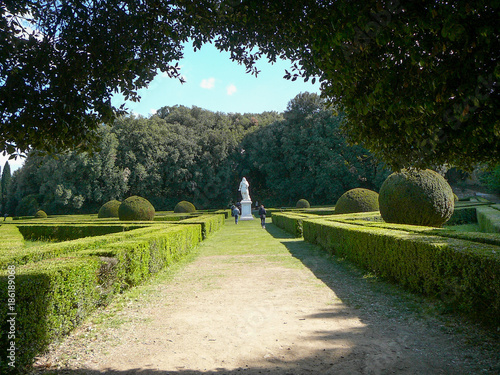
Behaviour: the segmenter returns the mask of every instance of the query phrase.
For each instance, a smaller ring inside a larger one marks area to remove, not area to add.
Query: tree
[[[302,93],[290,101],[282,121],[277,121],[246,136],[242,144],[245,151],[240,161],[246,168],[246,174],[258,195],[253,194],[254,198],[273,206],[286,205],[294,205],[297,200],[304,198],[314,204],[334,204],[343,193],[353,188],[360,187],[377,190],[389,172],[367,150],[360,146],[348,146],[341,130],[341,126],[346,117],[342,114],[335,115],[332,109],[327,109],[324,101],[316,94]]]
[[[133,195],[139,195],[150,201],[157,210],[172,210],[180,200],[189,200],[199,208],[225,207],[231,198],[238,172],[235,167],[234,154],[238,152],[238,145],[245,134],[282,117],[274,113],[254,114],[230,114],[216,113],[196,107],[173,106],[161,108],[157,115],[149,118],[126,116],[120,117],[112,125],[99,127],[98,151],[91,153],[70,151],[51,156],[33,152],[28,155],[24,165],[14,177],[10,196],[9,207],[18,213],[30,211],[36,201],[39,207],[52,214],[63,213],[81,213],[96,212],[101,205],[113,199],[121,200]]]
[[[333,2],[310,0],[285,1],[243,0],[165,1],[159,0],[9,1],[0,4],[0,115],[1,127],[0,150],[14,151],[34,148],[52,151],[69,147],[92,148],[99,122],[109,122],[122,110],[109,104],[112,92],[121,91],[128,99],[137,99],[137,90],[147,85],[159,69],[177,78],[180,72],[170,63],[182,57],[182,43],[192,38],[195,49],[212,40],[220,50],[230,50],[232,59],[244,63],[250,72],[257,72],[254,62],[264,55],[271,61],[288,57],[296,66],[284,75],[288,78],[320,79],[324,97],[346,113],[345,127],[352,142],[362,144],[389,163],[394,169],[411,166],[423,167],[446,162],[467,169],[478,162],[497,163],[500,159],[500,127],[498,82],[500,70],[499,2],[486,0],[468,1],[427,0],[401,3],[397,0],[337,1]]]
[[[11,170],[10,165],[8,161],[6,161],[1,176],[1,191],[0,202],[3,208],[4,207],[6,206],[8,190],[11,180]]]
[[[362,144],[382,158],[395,169],[403,167],[423,167],[447,162],[469,170],[477,162],[498,162],[500,158],[500,111],[498,85],[500,66],[499,3],[484,0],[472,2],[464,0],[454,1],[427,0],[416,2],[382,1],[378,0],[330,2],[303,0],[293,2],[253,0],[240,2],[227,2],[216,43],[220,49],[231,50],[234,59],[244,63],[249,67],[253,66],[254,60],[264,53],[272,62],[278,57],[286,57],[295,62],[295,71],[287,72],[286,76],[293,80],[301,76],[306,80],[320,78],[322,85],[322,94],[329,102],[338,104],[347,116],[345,127],[352,142]]]
[[[194,33],[196,24],[204,21],[195,15],[204,2],[143,0],[69,0],[63,1],[41,0],[8,0],[0,3],[0,122],[1,126],[0,149],[13,154],[17,151],[25,152],[32,149],[44,150],[53,153],[71,148],[85,150],[95,148],[99,124],[111,122],[123,109],[112,106],[110,100],[113,93],[119,91],[128,99],[138,100],[137,90],[146,86],[160,70],[172,77],[180,77],[177,66],[171,63],[182,58],[182,44]]]
[[[102,126],[99,130],[100,136],[99,151],[92,154],[71,151],[53,156],[45,156],[35,152],[29,154],[22,168],[14,175],[9,206],[13,215],[26,214],[26,207],[34,207],[34,201],[47,212],[54,214],[60,214],[84,212],[94,213],[101,205],[112,199],[124,199],[127,188],[127,173],[116,165],[117,143],[116,136],[111,132],[109,127]]]

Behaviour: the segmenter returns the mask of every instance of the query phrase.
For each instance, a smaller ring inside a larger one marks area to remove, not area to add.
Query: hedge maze
[[[0,371],[11,369],[4,354],[12,350],[11,341],[15,346],[15,367],[19,368],[32,363],[34,357],[45,350],[50,343],[68,333],[96,308],[108,303],[116,293],[138,284],[184,256],[195,248],[199,242],[222,227],[228,214],[224,211],[210,213],[178,214],[158,213],[155,221],[141,222],[121,222],[117,219],[97,219],[97,215],[60,216],[43,219],[25,218],[0,223],[0,300],[8,302],[0,304],[1,329],[0,350],[3,354],[0,360]]]
[[[473,202],[457,202],[455,210],[447,226],[440,228],[400,224],[388,224],[383,221],[379,212],[357,213],[345,215],[315,215],[305,211],[295,210],[273,213],[272,219],[274,224],[297,237],[303,236],[304,240],[318,245],[332,254],[347,259],[372,272],[386,279],[399,284],[414,292],[420,293],[441,300],[448,309],[461,312],[489,326],[500,328],[500,206],[487,202],[471,201]],[[452,225],[478,223],[481,231],[475,232],[465,232],[454,230]]]
[[[115,294],[137,285],[190,252],[203,240],[222,227],[229,216],[229,210],[210,212],[157,213],[152,221],[120,221],[116,218],[99,218],[95,215],[58,216],[39,219],[27,217],[0,223],[0,299],[7,302],[0,305],[1,329],[0,352],[9,353],[14,342],[16,367],[31,364],[35,356],[45,350],[49,344],[68,333],[96,308],[108,304]],[[308,207],[289,209],[267,209],[274,224],[297,237],[318,245],[332,254],[348,259],[371,272],[411,290],[443,301],[446,308],[464,313],[488,326],[500,328],[500,205],[479,199],[456,203],[453,215],[445,227],[440,228],[404,224],[386,223],[381,217],[379,211],[344,214],[335,214],[335,207]],[[475,231],[459,231],[453,226],[475,223]],[[9,369],[9,364],[1,357],[0,370]]]

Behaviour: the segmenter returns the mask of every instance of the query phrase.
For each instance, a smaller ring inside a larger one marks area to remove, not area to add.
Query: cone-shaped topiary
[[[47,218],[47,214],[42,210],[40,210],[35,213],[35,218]]]
[[[110,218],[119,217],[118,211],[121,204],[121,202],[116,200],[111,200],[103,205],[99,210],[98,214],[98,218]]]
[[[119,219],[123,221],[152,221],[155,214],[155,210],[153,206],[149,201],[144,198],[137,196],[132,196],[123,201],[119,207],[118,213],[119,215]]]
[[[454,199],[453,192],[450,186],[442,176],[435,172],[427,169],[428,170],[403,170],[400,172],[391,174],[382,185],[380,191],[379,200],[381,216],[386,222],[417,225],[438,227],[445,223],[451,216],[454,210]]]
[[[189,213],[196,212],[196,207],[191,203],[186,201],[182,201],[178,203],[177,204],[174,209],[174,213]]]
[[[305,199],[300,199],[296,204],[296,208],[310,208],[310,203]]]
[[[372,190],[361,188],[356,188],[348,191],[343,194],[338,200],[335,206],[335,214],[344,214],[360,212],[366,212],[377,211],[379,208],[378,198],[378,194]]]

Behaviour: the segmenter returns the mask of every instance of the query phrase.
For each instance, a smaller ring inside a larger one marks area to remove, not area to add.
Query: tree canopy
[[[182,43],[195,34],[196,25],[200,20],[193,15],[202,2],[175,1],[109,0],[69,0],[63,1],[41,0],[7,0],[0,3],[0,118],[1,126],[0,149],[11,153],[33,149],[55,152],[70,149],[88,150],[95,147],[98,127],[101,123],[109,123],[123,112],[123,108],[116,108],[111,105],[111,94],[120,91],[127,99],[138,100],[137,90],[146,86],[159,71],[166,72],[171,77],[179,77],[178,67],[172,63],[182,57]]]
[[[196,48],[211,40],[219,49],[230,51],[233,59],[246,65],[249,71],[255,72],[254,62],[265,55],[271,62],[279,58],[289,58],[296,66],[284,75],[291,80],[299,78],[320,80],[323,96],[345,113],[344,128],[352,142],[362,144],[382,158],[394,169],[448,163],[467,169],[480,162],[498,162],[500,158],[500,127],[498,81],[500,73],[499,1],[477,0],[401,2],[397,0],[337,1],[298,0],[291,3],[287,1],[243,0],[165,1],[159,0],[7,1],[0,3],[0,116],[1,126],[0,150],[27,150],[33,148],[51,151],[71,147],[90,148],[94,143],[99,122],[109,122],[121,111],[110,104],[111,95],[118,90],[131,99],[137,99],[137,90],[147,85],[159,69],[177,78],[180,74],[173,63],[182,56],[182,44],[190,39]]]
[[[295,1],[292,7],[284,1],[249,0],[227,8],[225,25],[230,25],[230,32],[219,31],[218,46],[235,52],[236,59],[251,65],[250,51],[258,47],[257,54],[266,54],[272,61],[278,56],[288,58],[295,62],[295,71],[287,72],[287,78],[321,79],[322,94],[329,102],[339,104],[347,116],[345,128],[352,142],[362,144],[382,158],[395,169],[403,167],[424,167],[448,163],[469,169],[477,162],[492,162],[500,160],[500,107],[498,85],[500,74],[500,32],[499,15],[500,1],[450,1],[430,0],[411,2],[370,0],[361,2],[351,1],[328,2],[303,0]]]
[[[316,94],[303,93],[291,100],[287,110],[283,115],[273,112],[257,114],[227,114],[208,111],[197,107],[171,106],[161,108],[156,116],[148,118],[120,117],[111,126],[100,126],[99,152],[90,153],[73,151],[53,156],[42,156],[35,152],[29,154],[22,168],[14,172],[8,192],[7,210],[10,214],[30,215],[40,208],[49,214],[74,213],[94,213],[105,203],[114,199],[120,200],[135,195],[148,199],[157,210],[172,210],[178,202],[184,200],[194,203],[197,208],[222,208],[239,199],[238,187],[243,175],[249,180],[253,199],[268,205],[294,205],[298,199],[305,198],[313,204],[333,204],[345,191],[355,187],[365,187],[377,190],[389,172],[362,146],[348,146],[340,130],[341,123],[346,119],[342,114],[335,115]]]

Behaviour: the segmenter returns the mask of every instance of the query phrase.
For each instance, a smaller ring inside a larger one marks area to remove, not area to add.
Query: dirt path
[[[428,313],[430,304],[364,274],[345,262],[334,260],[312,245],[290,237],[270,223],[264,231],[255,220],[235,225],[231,222],[201,245],[199,256],[171,277],[163,276],[118,298],[108,309],[97,314],[61,344],[37,362],[37,372],[54,371],[58,373],[83,374],[232,374],[496,374],[500,373],[499,345],[494,337],[488,338],[475,327],[464,325],[449,318],[434,318],[435,312]]]

